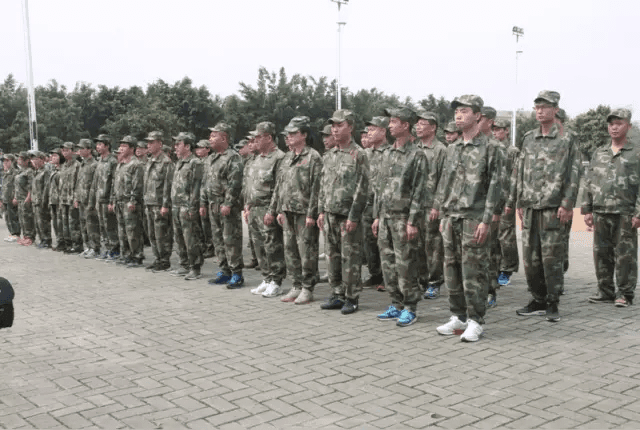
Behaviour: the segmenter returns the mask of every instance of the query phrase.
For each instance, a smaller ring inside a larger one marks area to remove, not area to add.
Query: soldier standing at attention
[[[585,224],[594,229],[593,251],[598,291],[587,299],[592,303],[610,303],[615,301],[615,307],[626,307],[632,304],[638,276],[638,251],[637,230],[640,226],[640,147],[638,142],[628,140],[627,136],[631,128],[631,112],[626,109],[615,109],[607,116],[608,130],[611,140],[610,145],[600,146],[593,154],[584,186],[583,201],[581,211],[584,215]]]
[[[230,147],[231,133],[233,128],[225,122],[218,122],[210,131],[209,142],[213,151],[205,163],[203,184],[200,194],[200,216],[206,216],[208,212],[214,250],[217,254],[220,271],[209,283],[216,284],[226,284],[228,289],[237,289],[244,285],[242,246],[243,239],[242,224],[242,198],[243,172],[244,168],[240,155]]]
[[[211,224],[206,212],[204,216],[200,215],[202,236],[201,240],[203,245],[203,258],[205,259],[212,258],[215,254],[214,241],[213,243]],[[197,157],[201,159],[203,163],[203,180],[202,187],[204,187],[204,176],[206,176],[206,169],[211,150],[211,145],[208,139],[202,139],[197,142],[194,151]]]
[[[455,121],[450,121],[444,129],[443,128],[445,135],[446,145],[449,145],[456,141],[461,135],[461,133],[458,129]]]
[[[178,136],[174,137],[176,154],[178,159],[174,169],[174,174],[171,191],[172,217],[175,242],[177,246],[180,267],[171,272],[172,276],[182,277],[186,280],[195,280],[201,277],[200,269],[204,261],[202,251],[200,218],[199,214],[201,187],[203,175],[203,162],[193,154],[192,150],[195,145],[195,137],[190,133],[181,132]]]
[[[445,254],[444,267],[445,282],[448,289],[451,315],[449,322],[436,328],[440,335],[453,335],[457,330],[464,329],[461,340],[467,342],[477,341],[483,332],[487,290],[489,283],[489,262],[490,252],[488,239],[491,221],[501,197],[501,158],[497,147],[491,144],[486,136],[480,132],[478,123],[480,119],[483,100],[477,95],[465,95],[455,98],[451,105],[455,112],[456,124],[462,131],[462,137],[448,146],[445,164],[431,214],[434,219],[441,211],[445,217],[443,224],[443,238]]]
[[[444,252],[442,235],[439,228],[441,223],[439,218],[431,219],[431,210],[439,181],[441,176],[446,155],[446,146],[436,138],[436,134],[438,126],[438,120],[436,114],[420,108],[417,112],[418,120],[416,126],[417,137],[416,144],[426,153],[428,166],[428,175],[425,179],[426,185],[423,218],[421,225],[421,245],[419,249],[419,255],[421,283],[425,286],[424,299],[437,299],[440,294],[440,288],[444,281]]]
[[[517,210],[523,224],[522,240],[523,246],[523,259],[528,288],[533,297],[528,305],[516,311],[520,316],[545,315],[549,322],[557,322],[561,318],[558,311],[559,295],[563,287],[563,263],[565,251],[564,239],[566,232],[565,225],[571,219],[578,191],[580,176],[580,158],[576,142],[571,134],[561,135],[554,118],[559,108],[560,94],[554,91],[541,91],[534,101],[537,121],[540,123],[540,127],[525,133],[517,168]]]
[[[340,309],[342,314],[352,314],[358,310],[361,287],[361,270],[363,231],[361,223],[368,195],[369,181],[369,164],[365,153],[355,142],[352,136],[354,120],[353,111],[342,109],[334,112],[329,120],[335,146],[326,152],[324,158],[323,176],[319,196],[317,225],[325,234],[328,265],[328,276],[332,294],[320,307],[325,310]]]
[[[143,195],[146,217],[143,221],[147,226],[150,243],[154,257],[154,261],[144,269],[157,273],[169,270],[173,242],[171,236],[171,193],[173,174],[173,164],[169,157],[162,150],[164,136],[161,131],[153,131],[146,137],[148,154],[148,159],[144,169],[144,190]]]
[[[37,234],[41,239],[37,246],[38,249],[51,248],[51,222],[48,204],[47,205],[48,195],[47,185],[51,171],[45,168],[45,162],[46,154],[39,151],[34,151],[31,159],[31,163],[34,169],[34,175],[31,187],[31,197],[33,209],[34,220]]]
[[[286,142],[289,149],[280,165],[279,179],[271,201],[269,213],[278,213],[277,219],[284,231],[284,247],[287,273],[292,277],[293,288],[280,300],[297,304],[307,304],[313,301],[313,292],[318,276],[319,229],[316,224],[319,187],[322,174],[322,158],[319,153],[308,145],[310,138],[310,120],[307,116],[293,117],[285,128]]]
[[[25,246],[31,246],[35,238],[35,230],[32,203],[31,194],[31,189],[34,173],[30,163],[30,156],[28,152],[23,151],[18,154],[18,165],[20,169],[15,178],[15,187],[13,203],[18,209],[19,220],[23,237],[16,242]]]
[[[145,171],[148,159],[148,155],[147,142],[143,140],[137,142],[135,150],[135,154],[136,158],[140,161],[142,168],[143,172]],[[143,206],[142,213],[142,224],[143,242],[143,246],[150,246],[148,227],[146,220],[147,218],[146,210],[146,206]]]
[[[94,258],[100,255],[100,234],[99,219],[96,207],[96,197],[93,185],[97,164],[92,154],[93,142],[89,139],[81,139],[78,145],[78,153],[83,159],[79,162],[78,177],[75,188],[74,199],[74,208],[79,209],[79,216],[81,232],[85,249],[81,255],[85,258]]]
[[[82,241],[79,224],[79,216],[78,209],[74,208],[74,194],[78,172],[79,164],[75,159],[73,150],[75,145],[71,142],[65,142],[62,146],[61,150],[65,161],[60,170],[60,197],[61,213],[63,228],[63,239],[62,250],[58,242],[58,250],[70,254],[79,254],[82,250],[81,241]]]
[[[565,225],[565,235],[564,239],[565,245],[565,252],[563,266],[563,272],[566,273],[569,267],[569,243],[572,226],[572,217]],[[565,129],[564,124],[566,120],[566,112],[560,108],[556,114],[555,121],[558,126],[559,131],[560,135],[564,135],[566,133],[572,133],[572,131]],[[561,288],[560,295],[564,294],[564,288]],[[581,165],[581,178],[584,170]],[[574,139],[577,139],[574,134]]]
[[[118,157],[119,162],[114,177],[114,191],[111,196],[111,203],[108,210],[116,213],[121,253],[120,259],[115,263],[129,266],[133,268],[142,266],[143,254],[142,219],[143,209],[143,172],[141,163],[134,155],[134,149],[137,141],[131,136],[125,136],[120,142]]]
[[[115,171],[118,162],[115,155],[111,154],[111,137],[105,134],[102,134],[95,138],[96,145],[96,149],[99,155],[98,159],[93,183],[100,230],[103,253],[96,257],[97,260],[109,261],[113,261],[119,258],[119,248],[118,225],[115,212],[109,211],[108,207],[113,193],[113,186]]]
[[[324,148],[324,151],[322,155],[323,159],[323,164],[326,157],[330,149],[336,146],[335,140],[331,132],[332,125],[328,124],[324,126],[322,131],[320,131]],[[328,271],[321,275],[318,280],[318,283],[328,283]],[[327,251],[327,244],[325,240],[324,245],[324,252],[319,256],[319,260],[326,259]],[[322,187],[322,181],[321,184]]]
[[[411,130],[417,119],[415,112],[406,106],[384,110],[390,118],[389,127],[390,133],[395,140],[392,146],[383,152],[380,164],[380,175],[377,179],[382,184],[374,206],[374,222],[372,226],[373,232],[378,238],[385,287],[389,292],[391,304],[384,313],[378,315],[377,319],[382,321],[397,320],[396,325],[402,327],[409,326],[416,322],[417,303],[423,298],[418,277],[418,249],[421,244],[420,237],[420,228],[423,221],[424,202],[431,199],[426,194],[426,181],[428,177],[428,166],[426,153],[413,142]]]
[[[3,167],[4,171],[2,191],[2,199],[0,204],[5,210],[5,221],[10,235],[4,240],[8,242],[16,242],[20,237],[20,226],[17,206],[13,204],[15,189],[15,177],[19,170],[13,165],[16,159],[13,154],[5,154],[3,157]]]
[[[243,209],[245,199],[244,195],[245,183],[247,176],[247,172],[250,167],[250,165],[256,155],[253,143],[250,141],[253,140],[253,136],[249,135],[246,139],[241,140],[236,146],[238,149],[239,154],[243,159],[243,181],[242,204]],[[249,269],[255,269],[260,270],[256,254],[251,236],[251,232],[249,229],[249,238],[247,246],[250,250],[252,258],[250,263],[244,265],[244,268]]]
[[[53,168],[52,169],[46,185],[48,189],[47,194],[48,198],[47,203],[50,213],[50,217],[57,243],[55,248],[51,247],[55,251],[60,243],[62,235],[62,221],[60,215],[60,211],[59,176],[61,163],[65,161],[59,148],[54,148],[50,154],[50,162]]]

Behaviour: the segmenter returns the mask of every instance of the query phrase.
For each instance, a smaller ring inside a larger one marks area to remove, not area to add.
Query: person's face
[[[143,157],[147,152],[147,148],[137,147],[135,151],[136,156],[139,157]]]
[[[323,143],[325,147],[326,150],[330,149],[336,146],[334,137],[332,136],[334,135],[323,135]]]
[[[187,151],[188,145],[186,145],[184,141],[177,141],[174,146],[176,155],[178,158],[182,158],[186,155]]]
[[[53,165],[58,166],[60,163],[60,158],[58,154],[56,153],[50,155],[50,161]]]
[[[259,135],[255,137],[256,149],[260,152],[266,152],[270,146],[272,141],[270,135],[266,133]]]
[[[416,124],[416,134],[418,138],[426,138],[435,135],[437,125],[431,123],[428,119],[420,118]]]
[[[369,131],[361,133],[361,134],[360,138],[362,147],[365,148],[369,148],[370,146],[370,145],[368,141],[368,132]]]
[[[197,147],[195,150],[196,155],[200,158],[204,158],[208,156],[209,154],[210,149],[209,148]]]
[[[73,154],[72,150],[68,148],[62,148],[62,153],[63,157],[67,160],[70,160]]]
[[[122,157],[126,157],[133,154],[134,150],[131,146],[125,143],[121,143],[119,146],[118,154]]]
[[[158,155],[162,150],[162,142],[159,140],[156,140],[148,142],[147,147],[148,153],[150,153],[154,156]]]
[[[545,103],[536,103],[534,107],[535,112],[537,121],[543,124],[547,124],[555,121],[555,116],[559,109],[559,108],[549,104]]]
[[[608,125],[608,132],[612,139],[624,139],[631,128],[631,124],[625,120],[616,118],[612,118]]]
[[[290,149],[294,149],[302,147],[306,144],[306,134],[299,131],[292,133],[288,133],[285,139],[286,144]]]
[[[410,123],[403,121],[396,117],[391,117],[389,124],[389,129],[390,133],[393,137],[397,137],[402,135],[406,133],[410,130]]]
[[[486,133],[490,132],[494,122],[493,120],[488,118],[485,116],[481,116],[480,120],[478,124],[481,132],[486,134]]]
[[[26,159],[22,157],[18,157],[18,164],[22,167],[27,167],[29,163],[29,159]]]
[[[368,129],[367,140],[370,146],[375,148],[382,144],[386,139],[386,128],[375,126],[370,124]]]
[[[350,141],[353,129],[353,125],[350,125],[347,120],[339,123],[333,123],[331,127],[332,135],[336,144],[344,144]]]
[[[494,127],[492,130],[494,136],[497,140],[501,141],[505,140],[508,132],[507,128],[498,127]]]
[[[218,131],[212,131],[210,134],[209,141],[211,145],[211,149],[214,150],[218,150],[226,145],[226,133]]]
[[[459,133],[457,132],[453,132],[445,131],[445,138],[448,143],[452,143],[459,138]]]
[[[480,115],[479,111],[474,113],[472,108],[468,106],[459,106],[455,111],[455,120],[457,128],[464,130],[468,129],[472,127],[479,122]]]
[[[96,144],[96,148],[97,152],[103,155],[109,151],[109,147],[103,142],[97,142]]]
[[[91,153],[91,150],[87,148],[80,148],[78,151],[78,155],[79,155],[84,158],[88,158]]]
[[[3,167],[5,171],[8,171],[11,167],[11,160],[7,159],[4,159],[3,162]]]

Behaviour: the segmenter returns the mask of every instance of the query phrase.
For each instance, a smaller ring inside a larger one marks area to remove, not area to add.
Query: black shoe
[[[145,270],[148,271],[154,271],[156,268],[159,262],[155,261],[153,263],[145,267]]]
[[[79,247],[72,247],[67,249],[63,252],[66,254],[80,254],[83,250]]]
[[[153,273],[166,272],[170,270],[170,264],[155,263],[157,264],[155,266],[152,270]]]
[[[258,267],[258,261],[254,259],[249,263],[245,265],[244,264],[244,268],[248,269],[252,269]]]
[[[545,302],[538,302],[534,300],[531,300],[528,305],[523,308],[516,310],[516,313],[521,316],[534,316],[539,315],[537,316],[545,315],[547,307]]]
[[[600,290],[598,290],[595,295],[588,297],[588,301],[591,303],[613,303],[614,301],[614,297],[608,296]]]
[[[341,313],[345,315],[355,313],[358,309],[358,304],[359,298],[352,299],[348,298],[347,298],[343,305],[341,309]]]
[[[320,306],[321,309],[328,310],[333,310],[342,309],[345,304],[345,301],[338,296],[334,295],[333,295],[324,303]]]
[[[384,283],[382,274],[378,274],[378,275],[371,276],[362,283],[363,287],[375,287],[379,285]]]
[[[122,258],[122,257],[115,261],[115,263],[118,265],[127,265],[133,261],[129,258]]]
[[[141,259],[132,259],[127,265],[128,268],[135,268],[142,267],[143,265],[143,263]]]
[[[558,304],[556,303],[552,303],[554,304],[548,304],[546,310],[546,317],[547,321],[554,322],[559,322],[561,318],[559,314],[558,308]]]

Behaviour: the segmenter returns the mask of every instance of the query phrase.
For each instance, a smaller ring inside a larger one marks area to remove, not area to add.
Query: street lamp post
[[[34,90],[32,60],[31,50],[30,31],[28,7],[28,0],[22,0],[23,10],[24,32],[27,73],[27,83],[28,105],[29,128],[31,144],[31,149],[38,150],[37,133],[37,127]]]
[[[347,24],[340,19],[340,14],[341,6],[348,4],[348,0],[330,0],[338,5],[338,17],[339,21],[337,22],[338,26],[338,55],[337,78],[336,101],[336,108],[337,110],[341,109],[341,37],[342,27]]]
[[[512,32],[516,37],[516,53],[515,76],[515,91],[514,98],[515,100],[514,105],[512,125],[512,145],[516,147],[516,136],[517,126],[516,122],[517,116],[517,104],[518,96],[517,92],[518,84],[518,62],[519,56],[523,51],[517,49],[517,45],[519,41],[519,38],[524,36],[524,31],[521,27],[513,26]]]

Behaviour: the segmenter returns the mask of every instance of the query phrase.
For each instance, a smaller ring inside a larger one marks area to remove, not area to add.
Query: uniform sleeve
[[[488,150],[489,159],[488,172],[491,175],[487,195],[485,202],[485,210],[481,221],[486,224],[490,223],[496,210],[496,206],[499,205],[502,198],[501,183],[502,185],[502,158],[499,149],[494,146],[490,146]]]
[[[360,223],[361,219],[366,204],[369,185],[369,166],[368,159],[363,152],[358,152],[358,161],[356,167],[357,171],[356,178],[357,184],[354,192],[352,205],[349,212],[348,219],[352,222]]]
[[[506,171],[506,152],[505,148],[501,145],[496,147],[496,154],[500,159],[500,169],[497,173],[499,178],[500,184],[500,196],[498,201],[494,209],[494,215],[501,215],[504,209],[505,204],[506,200],[506,196],[509,188],[507,185],[509,181],[507,172]]]
[[[203,173],[203,164],[200,162],[192,163],[193,175],[192,191],[190,196],[189,207],[191,212],[198,212],[200,205],[200,194],[202,183]]]
[[[418,226],[420,223],[424,207],[424,202],[428,195],[427,183],[426,179],[429,173],[428,162],[425,153],[421,150],[415,151],[415,156],[413,160],[413,179],[412,194],[409,209],[409,215],[408,222],[414,226]]]
[[[207,161],[203,166],[203,175],[201,183],[200,194],[200,207],[207,207],[209,203],[208,197],[209,179],[210,174],[209,173],[211,168],[211,164]]]
[[[134,204],[143,202],[144,185],[143,176],[143,167],[141,163],[137,163],[134,168],[132,172],[131,181],[131,190],[130,203]]]
[[[171,192],[173,179],[174,167],[173,163],[167,162],[164,167],[165,169],[165,175],[163,191],[163,196],[162,207],[167,208],[171,208]]]
[[[223,204],[224,206],[233,207],[238,205],[242,200],[244,166],[241,159],[240,155],[234,154],[231,158],[228,165],[227,180],[227,188],[225,192],[225,198]]]
[[[318,198],[321,184],[323,164],[321,156],[317,156],[311,160],[312,166],[310,170],[311,178],[311,186],[310,193],[309,206],[307,210],[307,217],[309,218],[316,219],[318,215]]]
[[[585,175],[585,179],[583,185],[583,199],[581,205],[581,214],[589,214],[593,212],[593,196],[591,184],[593,179],[592,174],[592,169],[588,169]],[[635,211],[638,215],[640,206],[640,192],[636,201],[636,207]],[[593,158],[597,156],[597,152],[593,154]]]
[[[325,160],[323,159],[322,169],[319,176],[319,180],[318,201],[318,208],[317,206],[318,215],[324,213],[324,200],[325,196],[324,185],[324,178],[326,166],[324,163]]]
[[[564,194],[562,201],[561,206],[568,210],[572,210],[576,203],[580,181],[580,162],[581,164],[579,153],[578,146],[575,142],[575,138],[571,138],[570,147],[570,154],[569,158],[570,162],[568,176]]]
[[[284,168],[284,164],[280,162],[276,176],[276,184],[273,191],[269,207],[267,213],[274,215],[280,213],[280,209],[281,205],[279,196],[280,196],[284,173],[282,170]]]

